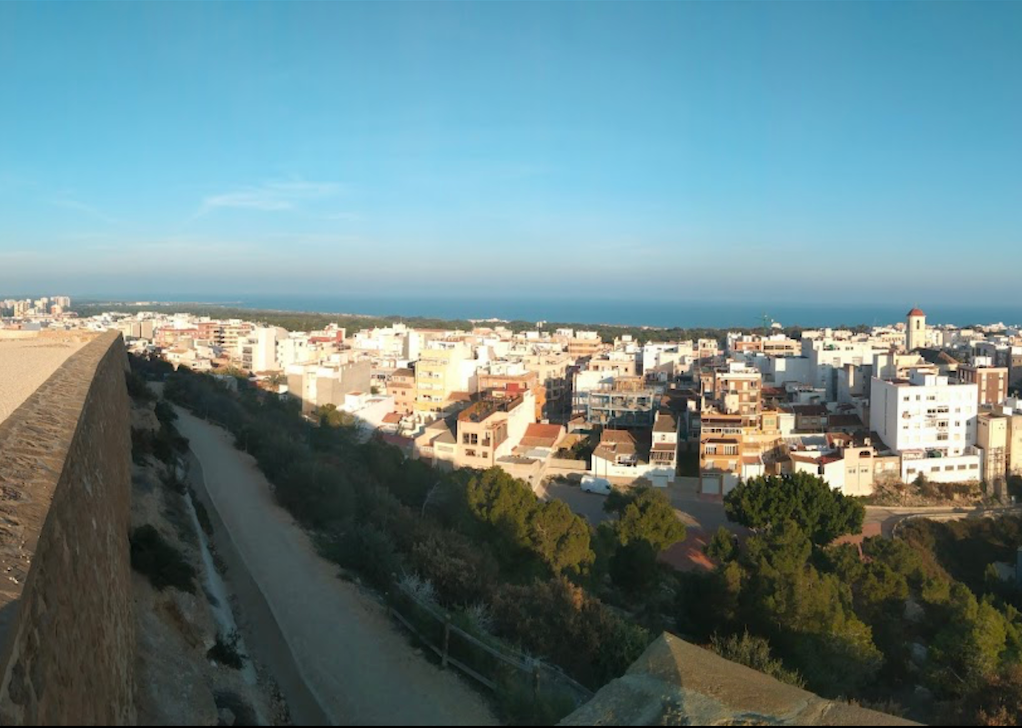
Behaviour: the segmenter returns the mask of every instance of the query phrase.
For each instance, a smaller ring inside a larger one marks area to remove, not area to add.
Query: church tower
[[[924,348],[927,342],[926,331],[926,320],[925,313],[918,308],[914,308],[908,312],[907,317],[906,348],[909,352],[919,348]]]

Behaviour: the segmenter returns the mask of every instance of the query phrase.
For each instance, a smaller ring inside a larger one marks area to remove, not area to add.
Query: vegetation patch
[[[241,669],[247,656],[241,652],[239,647],[240,636],[237,630],[233,630],[227,635],[218,632],[216,642],[207,652],[207,658],[217,663],[237,670]]]
[[[133,530],[130,536],[130,552],[132,568],[146,577],[154,588],[161,591],[169,586],[188,593],[195,594],[195,570],[179,551],[165,540],[153,525],[147,524]]]

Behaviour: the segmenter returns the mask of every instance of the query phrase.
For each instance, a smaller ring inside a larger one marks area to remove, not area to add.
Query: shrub
[[[131,428],[132,452],[132,459],[135,464],[142,466],[146,465],[147,461],[147,457],[153,453],[153,442],[152,433],[147,430],[136,428]]]
[[[413,546],[410,557],[412,567],[435,585],[441,601],[448,606],[466,605],[486,598],[498,579],[498,571],[495,561],[486,551],[475,546],[466,538],[454,532],[437,530]]]
[[[554,726],[577,708],[574,702],[567,694],[544,690],[537,691],[519,673],[499,681],[496,691],[496,697],[498,713],[504,722],[509,725],[534,726]]]
[[[744,665],[768,675],[780,681],[801,688],[805,688],[805,682],[798,672],[786,669],[781,661],[772,657],[769,642],[764,638],[753,635],[746,631],[739,635],[734,634],[724,637],[716,634],[711,638],[710,649],[725,659]]]
[[[164,400],[161,400],[156,403],[154,410],[155,415],[161,424],[171,424],[177,420],[177,415],[172,406]]]
[[[219,632],[215,643],[207,652],[207,658],[226,666],[237,670],[241,669],[247,656],[242,653],[238,646],[241,637],[236,629],[225,636]]]
[[[195,570],[185,559],[179,550],[166,542],[154,526],[147,524],[135,529],[130,536],[131,564],[133,569],[147,577],[153,587],[160,591],[169,586],[191,594],[195,593]]]
[[[594,689],[619,676],[641,655],[650,642],[650,633],[637,625],[625,621],[602,603],[565,579],[561,578],[522,586],[503,586],[492,601],[492,612],[498,635],[517,643],[530,652],[544,655],[563,668],[578,681]]]
[[[155,395],[150,391],[144,378],[134,371],[129,371],[126,375],[126,383],[129,396],[137,401],[150,401],[155,399]]]
[[[401,561],[388,534],[371,525],[362,525],[351,528],[340,538],[332,541],[324,547],[324,555],[345,568],[361,574],[372,586],[384,590],[390,587],[394,577],[401,569]]]

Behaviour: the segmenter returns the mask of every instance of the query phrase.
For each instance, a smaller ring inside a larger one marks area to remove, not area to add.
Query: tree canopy
[[[832,489],[822,478],[805,473],[780,476],[759,476],[742,482],[724,498],[725,512],[730,520],[754,529],[769,529],[787,520],[792,520],[806,533],[814,544],[824,545],[845,534],[860,533],[866,512],[861,504]]]
[[[644,540],[650,544],[656,552],[660,552],[677,542],[686,539],[686,526],[679,520],[666,494],[662,491],[647,487],[641,487],[627,492],[613,491],[604,505],[605,510],[618,513],[619,519],[615,526],[615,530],[618,540],[623,547],[635,540]]]
[[[590,547],[590,536],[588,524],[578,516],[562,501],[541,502],[528,485],[495,466],[474,476],[467,483],[467,497],[470,510],[480,520],[497,528],[513,546],[533,552],[557,575],[565,571],[579,572],[593,562],[594,555]]]

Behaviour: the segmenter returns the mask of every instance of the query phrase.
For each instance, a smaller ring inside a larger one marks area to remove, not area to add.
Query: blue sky
[[[109,295],[124,291],[184,295],[251,293],[467,295],[550,295],[827,302],[934,300],[997,303],[1017,301],[1022,219],[1022,3],[763,2],[759,3],[360,3],[48,3],[4,3],[0,15],[0,294],[58,289]]]

